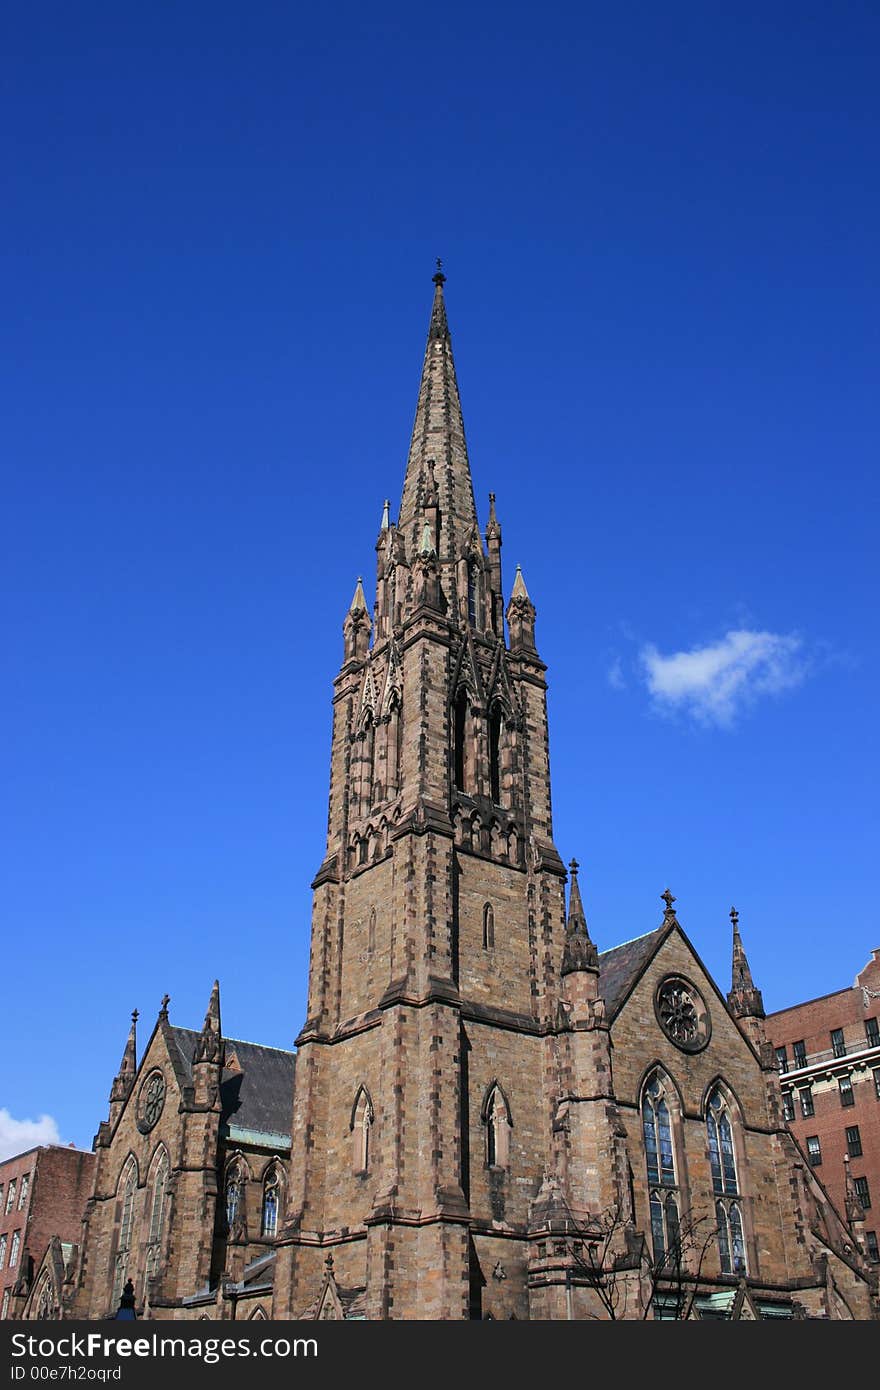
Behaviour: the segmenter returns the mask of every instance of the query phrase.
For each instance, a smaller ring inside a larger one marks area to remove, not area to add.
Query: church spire
[[[732,988],[728,995],[728,1001],[732,1014],[737,1018],[754,1018],[763,1019],[765,1015],[761,991],[755,987],[741,938],[738,925],[739,915],[735,908],[731,908],[730,915],[733,931],[732,968]]]
[[[598,955],[596,947],[589,935],[578,882],[578,862],[573,858],[570,863],[571,882],[569,900],[569,908],[561,972],[563,976],[578,970],[586,970],[598,972]]]
[[[222,1048],[222,1031],[221,1027],[219,981],[215,979],[212,990],[202,1029],[194,1048],[193,1057],[194,1063],[205,1061],[213,1062],[219,1058]]]
[[[137,1008],[132,1012],[129,1032],[119,1069],[112,1084],[110,1096],[111,1108],[111,1118],[115,1118],[114,1105],[119,1111],[132,1090],[137,1070],[136,1039],[136,1026],[139,1015]]]
[[[443,291],[445,278],[439,263],[434,279],[435,289],[417,404],[397,528],[404,537],[408,557],[417,554],[421,540],[423,513],[430,485],[429,460],[433,460],[440,517],[437,551],[440,562],[445,565],[458,559],[477,526],[473,488]]]
[[[359,576],[351,603],[343,625],[344,643],[344,661],[365,659],[369,649],[371,622],[362,585],[362,577]]]

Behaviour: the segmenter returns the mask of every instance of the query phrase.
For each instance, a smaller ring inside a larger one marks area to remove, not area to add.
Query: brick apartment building
[[[880,1263],[880,981],[880,951],[879,947],[851,986],[769,1015],[766,1021],[781,1077],[784,1116],[811,1164],[840,1212],[857,1204],[865,1224],[865,1243],[872,1262]]]
[[[34,1264],[42,1259],[52,1239],[71,1248],[79,1241],[84,1207],[92,1189],[95,1167],[95,1154],[71,1147],[48,1145],[34,1148],[0,1163],[0,1319],[13,1315],[16,1287],[32,1285]]]

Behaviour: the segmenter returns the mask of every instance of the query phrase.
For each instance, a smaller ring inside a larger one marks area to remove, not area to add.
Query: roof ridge
[[[614,951],[635,943],[644,940],[660,931],[665,924],[661,925],[647,932],[619,943],[600,952],[600,961],[602,955],[606,955]]]

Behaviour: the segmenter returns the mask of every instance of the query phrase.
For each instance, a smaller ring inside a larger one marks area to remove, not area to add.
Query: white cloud
[[[639,655],[650,692],[659,708],[684,711],[703,723],[730,726],[740,712],[764,695],[774,695],[800,684],[808,672],[802,640],[798,635],[740,629],[728,631],[718,642],[665,656],[652,643],[643,647]]]
[[[621,690],[625,688],[626,682],[624,675],[622,662],[620,657],[615,657],[607,672],[607,679],[610,686],[616,690]]]
[[[51,1116],[44,1114],[37,1120],[16,1120],[6,1108],[0,1108],[0,1162],[41,1144],[61,1143],[56,1122]]]

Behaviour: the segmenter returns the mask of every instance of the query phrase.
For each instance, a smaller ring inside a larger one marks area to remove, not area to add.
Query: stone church
[[[343,661],[334,685],[327,845],[314,881],[308,1011],[293,1054],[223,1037],[216,983],[200,1032],[171,1024],[166,1000],[139,1062],[133,1026],[96,1141],[96,1175],[78,1247],[37,1253],[12,1315],[107,1318],[129,1284],[138,1315],[159,1318],[563,1319],[620,1318],[871,1318],[880,1312],[876,1273],[865,1258],[863,1216],[855,1199],[838,1213],[784,1123],[774,1052],[765,1035],[764,1012],[733,913],[733,978],[727,994],[712,980],[680,924],[668,889],[652,929],[600,954],[588,929],[574,860],[567,871],[553,837],[545,669],[536,644],[536,610],[519,568],[506,594],[502,571],[502,533],[491,493],[486,531],[479,528],[444,299],[444,276],[438,268],[413,432],[397,518],[386,502],[378,537],[375,599],[371,611],[360,579],[343,625]]]

